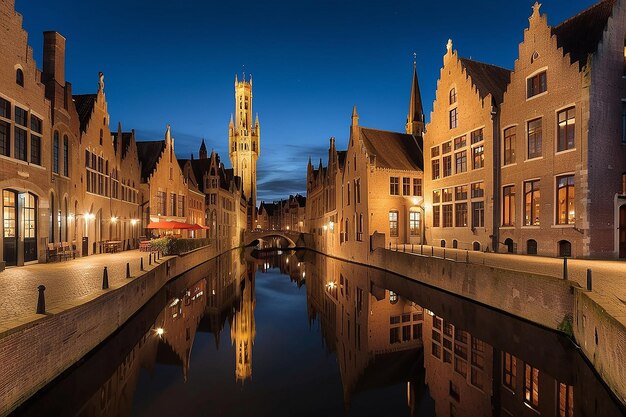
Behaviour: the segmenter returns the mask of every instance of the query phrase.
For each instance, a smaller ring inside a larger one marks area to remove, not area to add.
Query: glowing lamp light
[[[131,225],[135,226],[138,222],[138,220],[136,219],[131,219]]]
[[[111,222],[115,224],[116,222],[117,224],[118,218],[114,216],[112,217],[111,218]]]
[[[332,281],[327,284],[327,288],[330,290],[334,290],[332,289],[336,288],[336,283],[333,281]]]
[[[156,328],[155,331],[156,335],[160,337],[164,334],[164,329],[160,327],[158,328]]]
[[[323,230],[325,231],[329,228],[328,227],[325,223],[323,226]]]

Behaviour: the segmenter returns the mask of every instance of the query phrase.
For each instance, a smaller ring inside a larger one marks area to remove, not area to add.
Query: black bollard
[[[406,252],[406,243],[403,243],[403,252]]]
[[[105,265],[103,273],[102,290],[107,289],[109,288],[108,275],[108,270],[106,266]]]
[[[45,287],[44,285],[39,285],[37,288],[39,292],[38,294],[38,298],[36,314],[45,314],[45,296],[44,292],[46,288]]]
[[[466,251],[466,263],[470,264],[469,263],[469,251]]]
[[[445,261],[446,257],[446,250],[447,249],[443,248],[443,258]]]
[[[587,269],[587,289],[588,291],[592,291],[592,271],[591,269]]]
[[[140,271],[144,271],[144,261],[142,256],[140,259]]]
[[[149,255],[149,265],[152,265],[152,252],[150,252]]]
[[[434,246],[431,246],[431,256],[434,257]]]
[[[563,278],[564,280],[568,280],[568,264],[567,257],[564,257],[563,260]]]
[[[420,246],[420,255],[423,255],[423,243],[421,243]]]
[[[130,270],[130,264],[131,263],[127,262],[126,269],[126,278],[130,278],[131,277]]]
[[[389,250],[391,250],[391,242],[389,242]]]

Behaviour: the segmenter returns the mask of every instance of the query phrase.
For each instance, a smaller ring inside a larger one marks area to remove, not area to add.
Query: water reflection
[[[168,285],[126,325],[66,375],[53,383],[17,411],[24,415],[112,416],[181,414],[198,415],[325,415],[495,416],[618,416],[623,412],[570,342],[557,334],[394,275],[306,252],[260,252],[253,255],[233,252],[204,264]],[[230,331],[230,344],[221,342],[223,331]]]

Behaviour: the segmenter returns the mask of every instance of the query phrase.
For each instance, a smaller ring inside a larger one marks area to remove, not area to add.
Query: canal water
[[[568,338],[496,311],[382,271],[339,261],[309,252],[245,252],[233,251],[194,269],[169,284],[117,332],[76,365],[18,409],[15,414],[27,416],[463,416],[622,416],[624,411]]]

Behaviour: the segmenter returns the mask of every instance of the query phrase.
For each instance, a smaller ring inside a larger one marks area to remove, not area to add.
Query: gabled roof
[[[510,80],[511,71],[497,66],[463,58],[460,61],[466,72],[471,78],[478,91],[481,98],[484,99],[487,95],[491,94],[497,104],[502,103],[504,93]]]
[[[571,63],[578,62],[581,69],[587,62],[588,55],[596,52],[598,45],[602,39],[603,33],[614,6],[616,0],[603,0],[578,14],[566,20],[552,29],[552,33],[556,36],[558,46],[563,48],[564,52],[570,54]]]
[[[97,94],[87,94],[83,95],[73,95],[73,99],[75,103],[76,110],[78,114],[80,125],[81,132],[85,132],[92,113],[97,98]]]
[[[204,190],[204,182],[203,178],[205,173],[209,171],[211,160],[207,158],[208,159],[179,159],[178,162],[182,169],[187,162],[190,162],[194,176],[200,190]]]
[[[376,166],[383,168],[402,170],[423,170],[423,140],[421,137],[402,133],[365,128],[361,128],[361,138],[369,154],[376,156]]]
[[[141,164],[141,176],[143,181],[146,182],[154,170],[158,162],[161,155],[164,151],[166,147],[165,140],[161,140],[157,141],[141,141],[137,142],[138,158]]]

